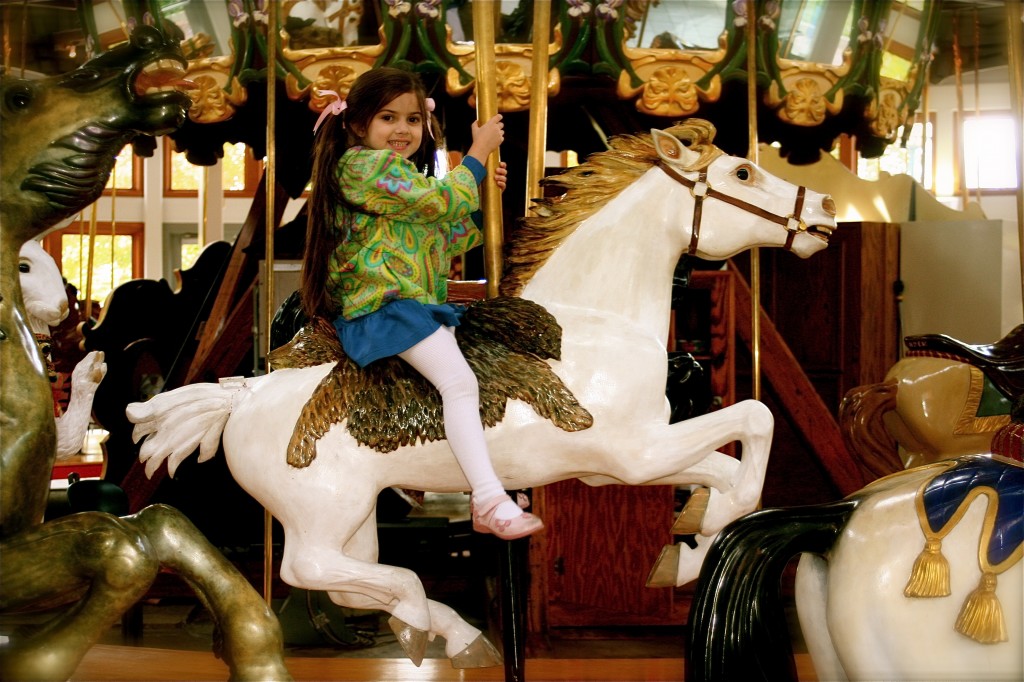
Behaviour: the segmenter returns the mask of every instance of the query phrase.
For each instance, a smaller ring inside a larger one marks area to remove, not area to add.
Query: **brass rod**
[[[498,113],[497,98],[497,77],[495,59],[495,24],[499,2],[472,2],[472,17],[476,67],[475,90],[477,117],[480,122],[485,122]],[[494,178],[500,159],[500,152],[494,152],[486,159],[487,177],[482,186],[482,204],[484,223],[484,261],[486,280],[486,294],[488,298],[497,297],[502,271],[503,234],[501,196]]]
[[[754,2],[748,2],[746,29],[747,50],[746,61],[747,72],[748,138],[749,142],[747,158],[754,164],[758,164],[757,85],[757,63],[756,8]],[[761,396],[760,313],[760,255],[758,246],[750,249],[751,318],[752,397],[758,401]]]
[[[1024,4],[1019,0],[1008,0],[1006,6],[1008,57],[1008,72],[1011,94],[1011,109],[1015,118],[1017,140],[1016,149],[1017,177],[1016,197],[1017,201],[1017,219],[1019,254],[1021,273],[1022,300],[1024,300],[1024,117],[1022,113],[1024,109],[1024,42]]]
[[[92,285],[96,242],[97,222],[97,206],[98,202],[94,202],[91,209],[87,263],[86,270],[86,278],[85,293],[86,297],[85,310],[85,316],[86,320],[91,319],[92,311]]]
[[[267,71],[266,134],[265,191],[265,264],[262,290],[265,314],[265,370],[268,374],[271,369],[269,360],[271,323],[274,315],[274,248],[276,180],[276,150],[275,146],[276,106],[276,62],[279,0],[271,0],[267,5],[268,17],[266,67]],[[264,507],[264,581],[263,588],[265,601],[270,604],[272,600],[272,586],[273,566],[272,539],[273,517],[269,510]]]
[[[536,0],[533,9],[533,43],[529,121],[527,172],[525,214],[529,215],[533,199],[541,198],[540,182],[544,175],[545,163],[547,120],[547,92],[549,65],[548,45],[550,25],[551,0]]]

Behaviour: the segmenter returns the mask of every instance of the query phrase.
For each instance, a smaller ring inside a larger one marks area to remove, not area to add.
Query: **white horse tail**
[[[701,682],[721,680],[745,680],[753,682],[777,682],[781,680],[796,680],[791,638],[786,621],[780,586],[785,568],[793,557],[805,551],[824,555],[839,536],[847,520],[857,506],[858,499],[853,497],[837,502],[789,508],[767,509],[752,513],[728,525],[714,541],[704,561],[690,613],[686,679]]]
[[[168,473],[173,476],[179,464],[199,447],[199,462],[207,461],[215,455],[225,426],[230,416],[236,395],[245,389],[243,385],[231,386],[208,383],[198,383],[181,387],[155,396],[145,402],[129,404],[126,408],[127,418],[136,425],[133,430],[134,443],[145,439],[138,458],[144,463],[147,476],[152,477],[162,462],[167,461]]]

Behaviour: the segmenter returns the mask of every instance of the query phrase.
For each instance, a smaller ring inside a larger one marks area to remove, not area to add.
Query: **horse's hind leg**
[[[158,572],[158,563],[146,538],[136,529],[117,517],[102,512],[83,512],[52,521],[5,540],[0,547],[0,571],[3,577],[3,591],[0,597],[0,610],[44,603],[57,604],[66,603],[82,596],[65,611],[44,625],[42,629],[22,639],[15,637],[0,650],[0,678],[15,680],[44,679],[61,680],[69,678],[86,653],[126,610],[144,595]]]
[[[214,619],[223,636],[223,651],[219,653],[231,669],[233,680],[282,680],[291,679],[283,660],[283,638],[279,623],[265,602],[244,577],[202,534],[187,518],[176,509],[163,505],[153,505],[123,520],[142,531],[151,544],[162,567],[170,569],[190,585]]]

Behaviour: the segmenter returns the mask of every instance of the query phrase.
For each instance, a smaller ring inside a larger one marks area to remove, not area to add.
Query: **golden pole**
[[[1021,35],[1024,31],[1024,4],[1019,0],[1009,0],[1006,4],[1006,13],[1008,29],[1007,43],[1008,47],[1008,71],[1011,93],[1011,108],[1016,118],[1016,132],[1018,139],[1016,147],[1017,177],[1018,181],[1016,190],[1017,206],[1017,220],[1021,274],[1024,275],[1024,118],[1021,113],[1024,108],[1024,67],[1021,62],[1024,58],[1024,40]],[[1024,299],[1024,276],[1021,277],[1022,297]]]
[[[753,164],[758,164],[757,87],[756,77],[757,73],[756,44],[756,9],[754,0],[748,0],[746,29],[747,51],[748,137],[749,143],[747,157]],[[759,400],[761,396],[760,320],[760,261],[759,248],[754,246],[750,251],[751,305],[751,320],[752,388],[752,398]]]
[[[268,24],[266,67],[267,71],[266,114],[267,118],[266,137],[265,188],[266,200],[265,219],[265,278],[262,289],[264,299],[266,344],[265,348],[266,372],[271,372],[269,357],[271,324],[274,314],[274,232],[276,227],[273,223],[275,214],[276,164],[275,132],[276,120],[276,58],[278,22],[278,0],[270,0],[267,6]],[[272,540],[273,518],[269,510],[264,509],[264,598],[269,605],[272,601],[272,583],[273,567]]]
[[[198,246],[200,250],[205,246],[208,222],[208,198],[209,166],[202,166],[200,188],[198,193],[198,197],[200,209],[200,218],[197,237]]]
[[[472,2],[472,16],[476,66],[475,88],[478,121],[484,122],[497,114],[497,102],[495,54],[495,21],[499,3],[490,1]],[[501,196],[494,178],[501,157],[496,151],[486,159],[487,177],[482,187],[482,203],[484,222],[484,259],[487,297],[491,298],[498,295],[502,269],[503,234]]]
[[[92,286],[97,230],[97,206],[98,202],[94,202],[91,209],[87,264],[86,270],[85,303],[85,317],[87,321],[91,319],[92,311]]]
[[[533,199],[542,197],[540,183],[544,173],[546,145],[547,91],[549,66],[548,47],[550,20],[551,0],[535,0],[533,10],[533,44],[530,103],[525,215],[529,215]]]

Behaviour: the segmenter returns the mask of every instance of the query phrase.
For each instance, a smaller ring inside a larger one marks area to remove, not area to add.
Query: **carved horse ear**
[[[700,157],[699,153],[688,148],[675,136],[662,130],[652,128],[651,132],[655,149],[661,159],[667,163],[687,169],[691,167]]]

